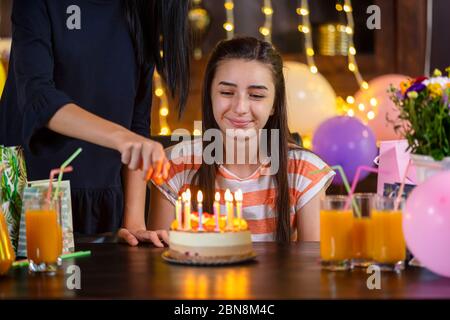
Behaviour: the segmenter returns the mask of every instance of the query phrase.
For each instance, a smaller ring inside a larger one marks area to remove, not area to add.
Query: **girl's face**
[[[258,61],[248,61],[241,59],[229,59],[223,61],[218,64],[211,88],[211,93],[213,113],[216,121],[222,132],[226,133],[226,129],[242,129],[246,131],[263,129],[269,117],[273,113],[275,93],[275,88],[270,67]]]

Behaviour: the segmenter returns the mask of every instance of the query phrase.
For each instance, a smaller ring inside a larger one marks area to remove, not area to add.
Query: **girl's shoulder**
[[[329,165],[323,161],[320,157],[311,151],[294,145],[289,145],[288,158],[288,168],[290,173],[296,173],[304,175],[308,175],[307,171],[321,170]]]

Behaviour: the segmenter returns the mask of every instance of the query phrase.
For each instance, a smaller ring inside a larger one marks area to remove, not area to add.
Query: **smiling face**
[[[222,132],[226,133],[228,129],[242,129],[246,131],[254,130],[257,132],[265,126],[269,117],[273,113],[275,94],[275,87],[270,67],[260,62],[253,60],[249,61],[241,59],[229,59],[223,61],[218,64],[211,88],[211,98],[214,117],[218,125]]]

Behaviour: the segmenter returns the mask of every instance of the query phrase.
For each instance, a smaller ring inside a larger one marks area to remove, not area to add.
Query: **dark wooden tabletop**
[[[162,260],[161,255],[164,250],[148,246],[130,247],[123,244],[102,243],[104,244],[77,244],[77,250],[92,250],[92,256],[73,260],[65,260],[61,272],[54,276],[29,275],[26,268],[17,268],[10,271],[8,275],[0,278],[0,299],[176,299],[407,299],[450,298],[450,279],[440,277],[422,268],[409,268],[400,274],[388,273],[381,273],[381,289],[368,290],[367,279],[370,275],[363,270],[340,272],[322,271],[318,263],[319,253],[319,243],[294,244],[283,246],[272,243],[256,243],[254,247],[258,256],[256,262],[226,267],[200,267],[173,265]],[[68,267],[74,264],[79,265],[81,273],[81,289],[70,290],[67,286],[70,274],[65,273]]]

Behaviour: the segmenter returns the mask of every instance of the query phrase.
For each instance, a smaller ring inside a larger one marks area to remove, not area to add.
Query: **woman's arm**
[[[168,230],[174,218],[175,206],[152,184],[150,193],[151,195],[150,205],[150,209],[147,226],[150,229],[154,230],[158,230],[162,229],[164,230]]]
[[[313,198],[296,213],[298,241],[320,241],[320,202],[321,198],[325,195],[325,189],[320,190]]]

